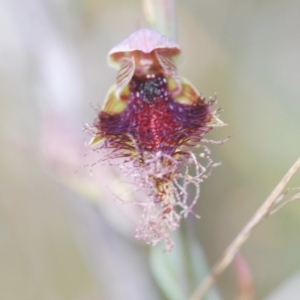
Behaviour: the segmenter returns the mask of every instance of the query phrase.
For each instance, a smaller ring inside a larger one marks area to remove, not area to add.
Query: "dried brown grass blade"
[[[287,184],[296,172],[300,167],[300,156],[290,169],[259,208],[254,215],[233,241],[227,248],[217,263],[213,267],[208,275],[196,289],[190,298],[190,300],[201,300],[206,293],[214,283],[219,275],[225,270],[232,261],[239,250],[243,244],[248,238],[253,229],[261,222],[273,212],[274,206],[278,201],[278,199],[283,192],[283,190]]]

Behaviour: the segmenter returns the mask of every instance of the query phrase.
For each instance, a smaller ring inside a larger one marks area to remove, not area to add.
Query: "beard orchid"
[[[126,39],[111,49],[108,55],[109,64],[118,69],[116,82],[108,92],[104,105],[93,124],[89,127],[92,137],[89,145],[106,153],[104,158],[109,160],[118,158],[122,161],[119,165],[128,180],[138,188],[143,190],[145,196],[135,202],[142,210],[140,222],[136,230],[136,237],[153,246],[161,241],[165,241],[167,251],[172,249],[173,243],[169,234],[179,227],[180,221],[190,213],[196,214],[192,211],[200,194],[199,184],[208,176],[213,163],[209,156],[209,149],[203,145],[203,136],[215,128],[226,125],[218,118],[219,110],[213,110],[214,100],[206,101],[189,81],[177,75],[176,59],[181,52],[179,45],[174,41],[160,34],[148,29],[140,29],[132,34]],[[193,197],[188,190],[190,185],[194,186]],[[197,154],[191,150],[198,148],[204,150]],[[200,163],[198,155],[206,160],[205,164]]]

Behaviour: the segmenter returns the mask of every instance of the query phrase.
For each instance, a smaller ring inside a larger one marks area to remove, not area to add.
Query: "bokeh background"
[[[119,178],[117,171],[98,164],[91,170],[81,167],[98,159],[92,154],[86,155],[85,143],[90,138],[82,130],[83,125],[93,121],[109,87],[115,81],[116,72],[107,66],[106,56],[110,48],[138,28],[148,26],[143,15],[141,0],[0,0],[0,268],[0,300],[60,299],[84,300],[113,299],[186,299],[197,284],[187,279],[182,270],[186,267],[182,248],[201,244],[202,252],[197,248],[194,265],[202,277],[205,272],[205,263],[197,260],[204,253],[208,267],[212,265],[266,197],[299,155],[300,107],[300,2],[295,0],[255,1],[219,0],[203,1],[193,0],[177,1],[177,17],[178,39],[183,51],[179,66],[180,75],[187,77],[205,96],[218,95],[218,106],[224,108],[221,118],[230,125],[210,134],[210,138],[219,139],[232,135],[231,139],[223,146],[211,146],[213,160],[222,163],[202,185],[197,211],[201,216],[200,220],[189,220],[183,224],[184,236],[191,240],[175,237],[177,246],[171,254],[164,254],[161,247],[152,249],[134,240],[134,227],[137,221],[134,209],[116,204],[109,186]],[[257,299],[299,299],[300,241],[300,203],[295,202],[259,226],[242,249],[242,253],[249,266]],[[218,281],[218,296],[209,299],[234,299],[237,287],[235,273],[231,266]],[[169,276],[163,267],[167,260],[174,272],[175,276]],[[290,183],[291,187],[300,187],[299,173]]]

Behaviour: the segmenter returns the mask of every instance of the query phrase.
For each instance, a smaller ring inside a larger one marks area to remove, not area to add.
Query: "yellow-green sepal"
[[[179,77],[180,87],[180,91],[174,95],[174,101],[183,104],[191,105],[197,102],[199,102],[199,100],[204,100],[196,89],[191,82],[186,79],[182,77]],[[171,78],[169,79],[168,80],[168,86],[171,90],[171,91],[175,89],[176,87],[176,81]]]
[[[91,147],[92,147],[98,144],[103,141],[103,138],[99,136],[95,136],[89,141],[88,146]]]
[[[109,90],[106,96],[106,97],[102,110],[104,112],[111,115],[118,114],[125,110],[127,106],[127,102],[129,95],[129,89],[128,85],[126,86],[119,92],[116,84],[114,84]]]

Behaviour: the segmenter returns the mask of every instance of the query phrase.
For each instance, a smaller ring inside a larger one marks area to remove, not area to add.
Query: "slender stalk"
[[[143,0],[143,7],[145,16],[147,20],[151,25],[153,29],[161,33],[162,34],[167,36],[176,41],[176,31],[177,33],[176,23],[175,0]]]
[[[248,238],[253,229],[269,215],[272,211],[275,204],[278,203],[278,199],[282,193],[285,187],[295,173],[300,167],[300,156],[298,159],[282,179],[274,189],[269,196],[265,201],[259,208],[254,215],[242,230],[224,252],[220,259],[214,266],[211,271],[203,281],[196,289],[192,296],[191,295],[190,300],[201,300],[206,293],[214,283],[219,275],[223,272],[232,261],[239,250],[243,244]]]

